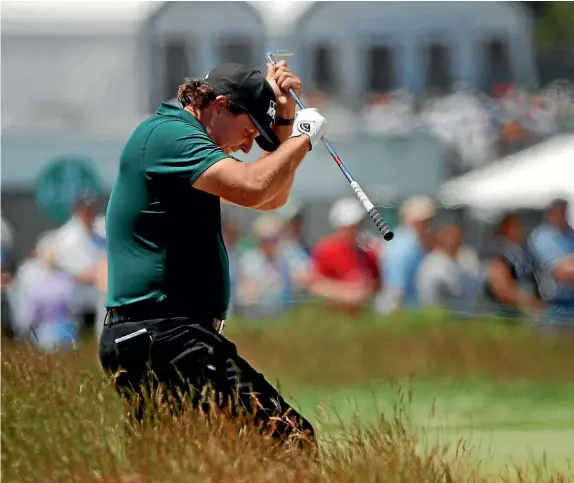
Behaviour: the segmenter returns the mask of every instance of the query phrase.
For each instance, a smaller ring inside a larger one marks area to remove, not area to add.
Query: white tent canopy
[[[574,205],[574,135],[561,135],[519,153],[508,157],[484,169],[473,172],[446,183],[442,186],[440,194],[442,202],[447,206],[464,205],[483,212],[495,212],[512,209],[541,209],[555,197],[567,198]]]

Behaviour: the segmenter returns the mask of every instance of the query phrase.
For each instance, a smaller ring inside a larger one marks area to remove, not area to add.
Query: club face
[[[268,60],[273,63],[275,63],[275,59],[281,57],[290,57],[294,55],[294,53],[287,50],[283,50],[279,49],[274,52],[269,52],[267,55]]]

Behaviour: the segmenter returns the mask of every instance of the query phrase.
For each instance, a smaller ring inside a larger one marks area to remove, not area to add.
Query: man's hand
[[[309,136],[311,145],[310,149],[316,145],[323,137],[326,133],[328,124],[325,118],[314,108],[306,108],[298,112],[295,119],[292,131],[291,137],[297,137],[303,135]]]
[[[302,85],[301,80],[292,73],[283,59],[275,65],[267,63],[267,80],[274,90],[277,101],[277,116],[289,119],[294,119],[297,105],[289,93],[289,89],[292,89],[297,96],[301,96]]]

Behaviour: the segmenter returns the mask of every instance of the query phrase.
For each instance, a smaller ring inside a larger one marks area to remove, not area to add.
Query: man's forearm
[[[276,210],[285,206],[288,200],[293,181],[291,181],[270,199],[255,208],[259,211],[269,211]]]
[[[306,109],[297,114],[297,119],[310,125],[308,132],[298,131],[293,134],[274,151],[264,158],[250,163],[239,163],[230,157],[225,158],[214,164],[199,176],[193,183],[194,188],[204,191],[238,205],[255,209],[274,198],[293,182],[296,170],[313,145],[325,134],[327,125],[326,120],[315,109]]]
[[[278,209],[282,207],[286,204],[294,182],[295,174],[295,170],[294,170],[286,176],[273,197],[261,205],[257,207],[258,210],[263,211],[268,211]],[[290,125],[286,126],[274,125],[273,130],[281,144],[287,141],[290,137],[292,133],[292,126]],[[294,119],[296,113],[294,108],[288,108],[285,110],[279,109],[277,116],[286,119]],[[265,152],[258,159],[264,159],[273,153]]]
[[[309,151],[310,145],[310,141],[309,137],[304,135],[286,140],[275,152],[269,154],[266,158],[257,160],[252,163],[247,163],[248,176],[253,182],[254,190],[263,194],[258,204],[260,206],[272,199],[292,185],[294,178],[296,169]]]
[[[291,189],[293,185],[295,176],[295,168],[290,172],[288,172],[270,198],[258,206],[253,207],[259,211],[272,211],[283,207],[287,203]],[[292,126],[279,126],[275,125],[274,132],[277,137],[282,144],[290,138],[292,131]],[[263,152],[256,162],[265,161],[263,160],[273,153],[270,152]],[[287,119],[292,119],[295,114],[293,113],[292,117],[286,116],[281,116]]]

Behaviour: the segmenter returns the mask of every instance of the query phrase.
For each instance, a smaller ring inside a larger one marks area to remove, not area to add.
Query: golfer
[[[109,202],[106,217],[108,271],[107,314],[100,340],[99,357],[104,370],[113,376],[115,387],[130,403],[139,422],[144,420],[146,394],[160,384],[176,402],[171,409],[178,411],[180,392],[197,407],[201,405],[200,395],[204,386],[211,386],[222,406],[231,407],[237,416],[243,410],[255,415],[255,423],[282,442],[292,434],[305,434],[313,441],[313,429],[250,364],[238,355],[234,344],[222,335],[230,293],[229,262],[221,231],[220,201],[260,210],[273,210],[286,204],[297,167],[325,133],[327,121],[314,108],[297,111],[288,89],[300,95],[301,82],[283,61],[274,66],[268,65],[266,75],[237,64],[224,64],[214,69],[203,79],[189,79],[178,88],[178,100],[182,107],[162,103],[154,115],[140,124],[131,134],[121,155],[119,171]],[[229,156],[236,151],[250,152],[254,141],[265,151],[259,160],[243,163]]]

